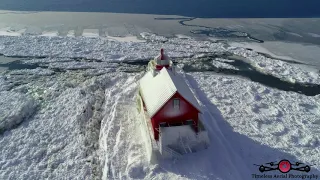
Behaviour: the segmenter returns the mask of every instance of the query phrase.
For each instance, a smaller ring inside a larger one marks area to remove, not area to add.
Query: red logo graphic
[[[287,160],[281,160],[278,165],[279,170],[283,173],[288,173],[291,169],[291,163]]]
[[[305,165],[305,164],[300,162],[292,163],[288,160],[284,159],[279,162],[280,163],[275,162],[271,162],[260,165],[255,164],[253,165],[259,166],[259,171],[262,172],[278,170],[279,171],[282,173],[287,173],[292,170],[306,172],[310,172],[311,168],[312,165]]]

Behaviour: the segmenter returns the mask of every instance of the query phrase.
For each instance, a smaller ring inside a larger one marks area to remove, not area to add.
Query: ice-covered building
[[[199,148],[199,143],[206,146],[208,145],[208,140],[206,132],[200,120],[201,108],[183,77],[176,73],[172,67],[172,65],[168,66],[171,61],[167,59],[165,63],[157,63],[157,58],[150,63],[154,63],[154,68],[151,67],[149,62],[149,70],[141,79],[139,83],[138,109],[143,115],[147,132],[150,136],[149,141],[155,141],[149,144],[153,144],[153,149],[158,148],[158,149],[162,155],[182,154],[195,151]],[[160,61],[164,60],[160,57]],[[164,152],[171,152],[167,154]]]

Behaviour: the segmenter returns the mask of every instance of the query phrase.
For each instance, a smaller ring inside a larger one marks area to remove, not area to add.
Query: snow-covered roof
[[[140,89],[141,95],[145,103],[149,116],[153,117],[168,100],[177,92],[187,101],[196,108],[200,113],[200,106],[197,101],[184,79],[180,76],[175,74],[169,70],[163,68],[159,73],[159,74],[153,77],[153,75],[151,72],[147,72],[140,80]]]

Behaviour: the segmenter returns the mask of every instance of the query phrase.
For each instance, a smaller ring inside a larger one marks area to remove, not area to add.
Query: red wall
[[[193,119],[196,123],[195,131],[196,129],[197,131],[198,117],[198,110],[195,108],[189,103],[178,93],[176,93],[158,112],[151,120],[154,131],[154,136],[157,141],[159,137],[158,131],[154,128],[159,128],[159,123],[163,122],[172,123],[177,123],[191,119]],[[179,98],[180,100],[180,109],[178,110],[174,110],[173,105],[173,99],[175,98]]]

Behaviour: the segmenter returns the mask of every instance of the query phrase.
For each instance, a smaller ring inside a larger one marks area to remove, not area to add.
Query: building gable
[[[153,116],[156,118],[160,120],[162,119],[165,120],[170,120],[171,118],[175,119],[180,117],[183,116],[188,116],[188,114],[197,114],[200,112],[191,104],[177,92],[159,109],[159,111]],[[179,99],[179,109],[175,109],[174,106],[175,102],[174,103],[175,99]]]
[[[147,72],[144,76],[140,81],[140,87],[139,91],[145,103],[148,113],[151,118],[168,102],[168,100],[178,92],[184,99],[200,112],[200,107],[189,87],[186,83],[184,79],[176,75],[169,71],[165,68],[163,68],[158,75],[157,74],[154,78],[151,72]]]

